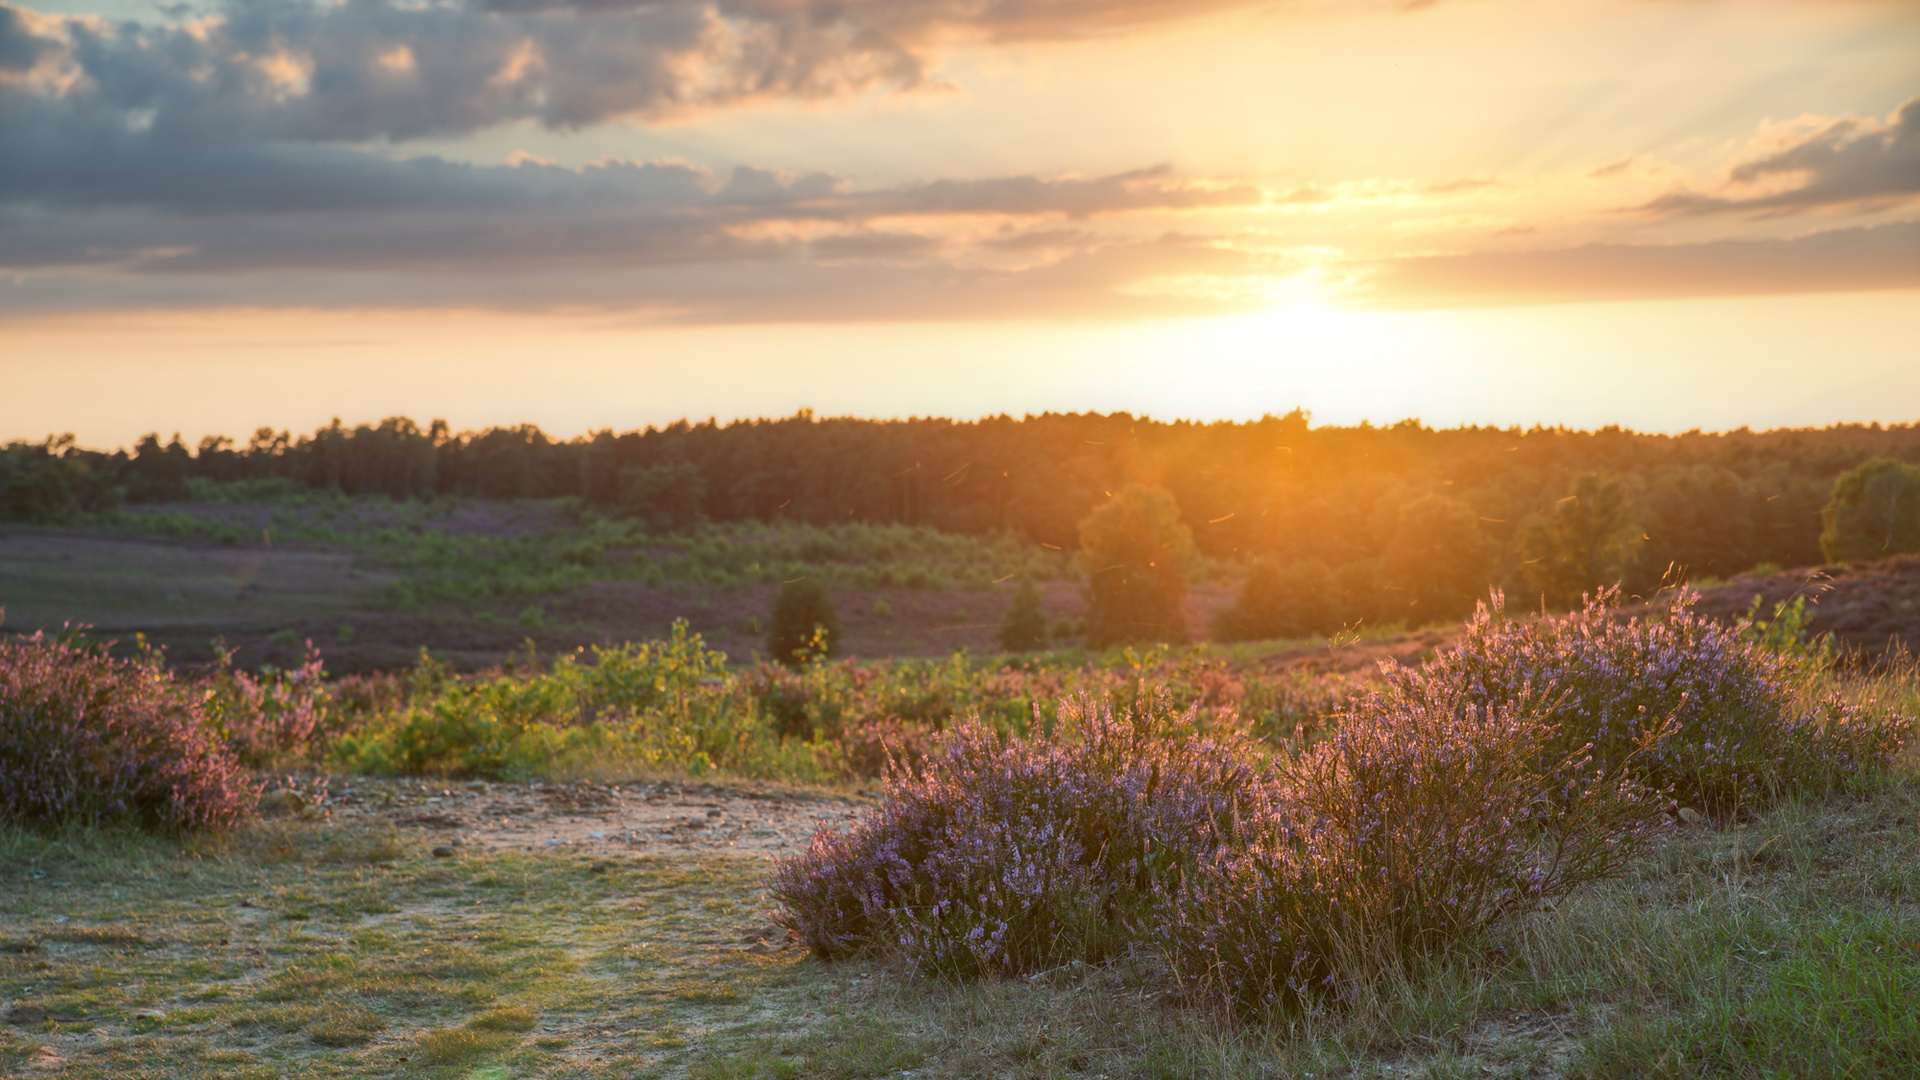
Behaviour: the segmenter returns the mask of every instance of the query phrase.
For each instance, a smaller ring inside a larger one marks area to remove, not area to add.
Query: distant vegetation
[[[337,422],[304,437],[262,429],[243,447],[211,437],[194,449],[148,435],[129,452],[84,451],[66,437],[0,451],[0,519],[48,524],[78,522],[235,544],[295,539],[362,554],[401,575],[386,597],[394,605],[515,603],[528,630],[549,626],[533,597],[607,581],[728,588],[806,578],[824,589],[981,588],[1013,578],[1084,581],[1087,612],[1074,628],[1088,645],[1184,641],[1198,632],[1224,640],[1294,637],[1459,620],[1490,585],[1564,610],[1617,583],[1627,595],[1651,595],[1664,581],[1711,581],[1756,567],[1797,566],[1920,550],[1920,426],[1653,436],[1617,430],[1313,426],[1298,412],[1248,423],[1166,424],[1122,414],[995,418],[974,423],[793,418],[552,439],[531,425],[462,434],[400,418],[349,428]],[[514,500],[550,517],[547,527],[503,531],[449,526],[472,500]],[[1238,585],[1238,597],[1205,627],[1188,626],[1188,585],[1225,579]],[[1045,640],[1036,611],[1024,612],[1023,648]]]

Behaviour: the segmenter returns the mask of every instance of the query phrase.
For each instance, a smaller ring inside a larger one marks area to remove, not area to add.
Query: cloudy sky
[[[910,0],[183,0],[0,0],[0,373],[0,439],[68,430],[107,446],[151,429],[234,433],[404,412],[469,425],[535,420],[556,431],[815,410],[885,416],[1125,408],[1164,417],[1241,417],[1306,405],[1323,421],[1627,424],[1656,431],[1920,417],[1920,7],[1909,0]]]

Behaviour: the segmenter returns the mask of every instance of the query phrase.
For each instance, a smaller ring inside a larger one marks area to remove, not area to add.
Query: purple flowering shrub
[[[1176,715],[1163,695],[1145,695],[1125,708],[1088,696],[1062,702],[1057,725],[1026,738],[1002,736],[978,720],[959,723],[914,770],[895,763],[885,778],[887,801],[845,833],[820,829],[806,852],[778,863],[770,884],[783,920],[816,954],[831,958],[872,946],[897,950],[916,972],[945,976],[1028,973],[1074,959],[1099,960],[1126,946],[1150,900],[1152,886],[1228,836],[1245,803],[1259,798],[1260,756],[1246,733],[1223,724],[1203,733],[1192,710]]]
[[[1613,608],[1616,591],[1589,597],[1583,610],[1562,616],[1504,617],[1499,593],[1469,621],[1460,647],[1417,668],[1388,671],[1388,697],[1429,695],[1434,684],[1453,688],[1477,704],[1550,713],[1559,734],[1542,752],[1563,755],[1587,746],[1602,764],[1622,760],[1654,728],[1665,732],[1634,764],[1640,782],[1687,805],[1720,814],[1766,805],[1792,790],[1819,790],[1894,754],[1911,730],[1911,718],[1881,719],[1835,695],[1805,696],[1806,661],[1768,648],[1692,610],[1698,594],[1685,589],[1672,593],[1659,617],[1621,617]]]
[[[38,635],[0,641],[0,814],[30,822],[128,823],[168,831],[220,828],[234,824],[252,808],[257,792],[247,780],[235,756],[207,726],[199,695],[169,677],[157,663],[112,659],[102,652]]]
[[[276,765],[306,755],[314,738],[326,734],[330,697],[326,687],[322,658],[310,640],[303,665],[287,671],[269,667],[255,674],[233,668],[233,651],[216,644],[215,669],[202,681],[203,707],[206,719],[237,755],[243,765],[256,768]]]
[[[1394,697],[1366,698],[1349,707],[1332,734],[1280,768],[1277,783],[1261,788],[1269,799],[1242,807],[1238,843],[1217,846],[1176,883],[1160,889],[1154,928],[1174,975],[1188,988],[1250,1017],[1302,1007],[1310,998],[1337,999],[1358,981],[1442,951],[1482,942],[1507,916],[1612,873],[1634,852],[1660,818],[1660,802],[1629,781],[1619,763],[1610,768],[1579,752],[1543,763],[1539,748],[1556,740],[1553,725],[1532,714],[1475,703],[1442,687],[1427,685]]]

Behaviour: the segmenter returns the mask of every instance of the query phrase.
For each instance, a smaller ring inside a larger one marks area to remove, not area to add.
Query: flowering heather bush
[[[1552,726],[1531,715],[1480,705],[1444,691],[1361,701],[1345,712],[1331,735],[1283,767],[1268,801],[1245,805],[1237,829],[1243,842],[1216,847],[1176,884],[1161,888],[1155,930],[1174,973],[1187,986],[1250,1017],[1301,1006],[1310,998],[1339,998],[1358,982],[1443,950],[1479,942],[1511,914],[1615,871],[1659,819],[1659,803],[1625,778],[1622,768],[1604,769],[1583,753],[1542,765],[1539,748],[1555,740]]]
[[[243,765],[256,768],[275,765],[306,754],[314,737],[325,733],[330,698],[325,684],[322,658],[309,640],[304,664],[287,672],[268,667],[256,675],[232,668],[232,651],[216,645],[216,670],[203,681],[205,718],[234,751]]]
[[[1597,762],[1619,762],[1655,727],[1666,731],[1633,766],[1640,783],[1715,814],[1764,805],[1791,790],[1822,789],[1894,753],[1911,729],[1911,718],[1879,718],[1833,695],[1806,697],[1805,661],[1781,654],[1693,611],[1697,594],[1685,589],[1672,595],[1662,616],[1621,618],[1612,608],[1615,591],[1589,598],[1583,610],[1562,616],[1506,619],[1499,593],[1469,621],[1460,647],[1413,670],[1389,671],[1386,694],[1417,699],[1449,686],[1481,706],[1549,710],[1559,735],[1543,752],[1561,756],[1590,743]]]
[[[1116,711],[1107,701],[1084,697],[1063,703],[1053,732],[1006,738],[976,720],[957,725],[914,772],[896,764],[886,778],[887,801],[845,834],[822,828],[805,853],[779,862],[769,887],[782,906],[780,917],[818,955],[834,958],[872,945],[898,949],[917,972],[950,976],[1034,971],[1074,959],[1099,960],[1127,944],[1153,885],[1224,839],[1245,802],[1259,798],[1259,758],[1244,732],[1200,733],[1193,710],[1174,715],[1163,694]]]
[[[252,807],[256,791],[245,779],[234,754],[208,728],[195,695],[154,664],[110,659],[101,653],[39,635],[0,641],[0,813],[24,821],[128,822],[175,832],[232,825]]]

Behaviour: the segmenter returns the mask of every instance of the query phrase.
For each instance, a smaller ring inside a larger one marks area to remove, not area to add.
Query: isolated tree
[[[1554,504],[1547,513],[1534,515],[1521,527],[1522,572],[1531,585],[1546,595],[1550,602],[1564,605],[1578,602],[1582,594],[1617,584],[1637,557],[1645,535],[1632,518],[1625,484],[1617,478],[1609,479],[1590,473],[1576,477],[1569,494]]]
[[[1903,552],[1920,551],[1920,468],[1878,457],[1837,477],[1830,500],[1822,512],[1824,527],[1820,540],[1821,548],[1828,561],[1841,562],[1876,559]]]
[[[1047,646],[1048,621],[1043,609],[1040,590],[1031,578],[1023,576],[1013,598],[1011,606],[1001,627],[999,641],[1001,649],[1006,652],[1022,652],[1042,650]]]
[[[1261,558],[1253,563],[1234,604],[1219,616],[1215,632],[1224,640],[1245,640],[1302,637],[1316,632],[1326,633],[1339,628],[1339,596],[1334,574],[1318,559],[1301,560],[1283,565]]]
[[[1409,624],[1459,618],[1472,611],[1475,601],[1485,596],[1498,547],[1480,531],[1478,513],[1467,502],[1439,495],[1427,495],[1404,505],[1398,510],[1396,526],[1383,555],[1384,570],[1405,599]]]
[[[835,606],[825,588],[814,578],[804,577],[783,584],[772,611],[768,641],[768,653],[777,661],[790,667],[801,667],[810,660],[838,655],[841,630]]]
[[[1131,641],[1184,642],[1188,637],[1184,606],[1188,568],[1197,557],[1190,529],[1180,520],[1179,510],[1169,492],[1131,483],[1079,523],[1080,557],[1088,578],[1085,640],[1093,649]]]

